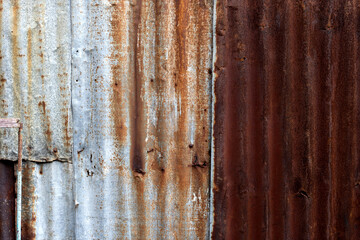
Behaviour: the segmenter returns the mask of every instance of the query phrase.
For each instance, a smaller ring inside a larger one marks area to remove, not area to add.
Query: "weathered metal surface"
[[[0,161],[0,239],[4,239],[11,240],[15,239],[15,186],[14,165],[12,162]]]
[[[301,1],[249,0],[245,1],[217,1],[215,78],[214,85],[215,100],[214,155],[214,174],[212,180],[214,194],[212,232],[212,239],[359,239],[360,234],[359,141],[359,92],[360,88],[359,69],[359,1]]]
[[[73,78],[74,156],[76,195],[77,208],[76,213],[76,237],[80,239],[160,239],[204,239],[208,234],[209,171],[211,71],[211,39],[212,1],[125,1],[72,1],[73,45]]]
[[[0,118],[20,118],[24,124],[24,148],[23,155],[24,159],[35,161],[50,161],[55,160],[66,161],[71,160],[72,145],[71,112],[70,106],[71,100],[71,48],[70,1],[55,0],[55,1],[1,0],[0,6]],[[0,159],[13,160],[17,159],[16,131],[7,130],[2,132],[3,134],[0,140]]]
[[[145,0],[96,0],[48,1],[2,0],[0,10],[0,74],[1,117],[16,117],[25,122],[24,158],[35,161],[70,160],[74,162],[24,163],[23,208],[23,239],[246,239],[356,239],[360,236],[359,121],[359,1],[285,1],[267,0],[263,1],[171,0],[167,1]],[[1,135],[0,159],[16,160],[16,132],[10,130]]]
[[[75,238],[75,217],[74,188],[73,167],[71,163],[56,162],[50,163],[44,163],[24,162],[23,169],[23,190],[22,213],[22,239],[75,239],[83,239],[80,237]],[[102,227],[97,226],[98,229]]]

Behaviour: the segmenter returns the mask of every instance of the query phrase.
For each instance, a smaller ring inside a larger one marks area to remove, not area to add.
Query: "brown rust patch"
[[[132,3],[133,17],[133,28],[131,33],[134,55],[133,63],[134,65],[134,102],[131,108],[131,117],[133,123],[131,131],[131,147],[130,158],[132,162],[131,168],[135,171],[134,176],[135,177],[134,181],[137,195],[136,198],[137,207],[139,223],[137,227],[137,231],[136,238],[142,239],[146,237],[146,211],[144,193],[145,187],[144,178],[146,173],[143,153],[145,145],[145,125],[144,121],[145,115],[143,110],[144,108],[144,103],[141,96],[144,81],[145,81],[143,74],[140,73],[144,71],[142,64],[143,53],[143,35],[141,34],[144,29],[142,26],[143,2],[142,0],[137,0]]]
[[[135,171],[139,171],[144,168],[144,156],[142,156],[145,141],[144,132],[145,128],[144,119],[144,103],[141,97],[142,86],[143,86],[142,82],[144,81],[143,77],[140,73],[143,67],[141,64],[142,60],[142,53],[141,49],[143,48],[142,44],[141,27],[141,18],[142,0],[137,0],[136,4],[133,8],[134,13],[133,16],[133,28],[134,60],[134,90],[135,96],[134,101],[134,105],[132,109],[133,116],[131,117],[133,120],[132,134],[131,135],[134,140],[132,142],[132,147],[133,147],[131,159],[132,159],[132,167]]]
[[[188,83],[187,73],[188,61],[187,63],[188,52],[186,51],[187,41],[186,43],[187,38],[191,8],[190,0],[183,1],[176,1],[176,38],[177,42],[176,51],[176,80],[177,87],[175,88],[176,94],[181,100],[181,105],[182,113],[177,120],[178,130],[175,134],[175,141],[178,145],[178,147],[174,152],[174,156],[177,162],[172,164],[170,171],[172,171],[175,179],[175,183],[179,188],[176,193],[179,202],[178,206],[179,216],[179,222],[178,226],[174,226],[174,230],[177,231],[176,235],[182,232],[185,232],[186,222],[187,222],[186,211],[187,190],[189,187],[189,181],[191,172],[191,169],[183,169],[184,164],[186,166],[192,163],[191,155],[186,152],[182,143],[187,142],[189,107],[189,99],[188,92],[186,87]]]
[[[45,132],[44,132],[46,136],[47,140],[48,149],[51,149],[52,141],[52,135],[50,121],[49,117],[47,113],[46,105],[45,101],[40,101],[38,104],[39,107],[42,111],[42,113],[44,117],[44,121],[46,125]]]
[[[65,109],[66,113],[65,115],[64,113],[64,119],[65,135],[65,145],[66,147],[70,147],[71,146],[70,142],[71,144],[72,137],[69,131],[70,126],[69,125],[69,118],[68,109]]]

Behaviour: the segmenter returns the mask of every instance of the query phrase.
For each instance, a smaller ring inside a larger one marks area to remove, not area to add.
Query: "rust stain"
[[[121,45],[125,40],[125,34],[121,34],[123,28],[125,30],[125,21],[122,14],[124,7],[124,1],[115,1],[112,3],[111,26],[112,26],[111,35],[113,40],[112,45],[114,46],[111,57],[114,61],[111,66],[112,72],[112,83],[113,87],[112,106],[112,116],[114,124],[115,138],[117,139],[120,146],[125,142],[128,130],[125,121],[125,117],[126,113],[123,108],[124,103],[125,101],[124,97],[123,92],[125,88],[120,81],[119,75],[120,76],[123,74],[122,63],[126,61],[126,59],[120,55],[121,51]]]
[[[145,144],[145,126],[144,119],[145,115],[143,110],[144,108],[144,103],[141,97],[141,93],[143,88],[145,79],[142,73],[143,67],[141,63],[142,59],[143,45],[143,39],[141,34],[142,26],[142,17],[147,13],[143,9],[143,0],[137,0],[132,2],[133,21],[131,34],[133,47],[134,57],[133,61],[134,67],[134,86],[133,84],[134,98],[133,105],[131,109],[130,117],[133,121],[131,135],[132,140],[131,143],[131,153],[130,151],[131,167],[134,172],[134,180],[136,192],[136,199],[139,223],[136,229],[136,237],[140,239],[146,238],[146,210],[145,208],[146,204],[144,194],[145,186],[144,180],[146,172],[143,153]]]
[[[42,111],[43,116],[44,114],[44,121],[46,125],[45,133],[47,140],[48,149],[50,150],[52,147],[51,148],[52,140],[52,133],[50,123],[50,121],[49,117],[47,113],[46,102],[44,101],[40,101],[38,104],[39,107]]]
[[[144,103],[141,97],[141,93],[144,79],[140,71],[142,70],[141,61],[142,46],[141,29],[142,4],[142,0],[137,0],[136,5],[132,6],[134,12],[133,15],[133,37],[134,65],[134,105],[132,108],[132,115],[131,119],[133,119],[132,136],[133,140],[132,145],[131,160],[132,158],[132,167],[134,171],[139,172],[144,171],[144,156],[142,156],[142,151],[143,153],[145,139],[144,134],[144,114],[143,109]]]

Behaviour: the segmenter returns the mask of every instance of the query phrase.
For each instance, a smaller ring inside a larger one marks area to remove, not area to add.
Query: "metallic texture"
[[[15,239],[15,185],[14,166],[12,162],[6,161],[0,161],[0,239],[13,240]]]
[[[359,56],[360,2],[336,0],[296,1],[257,0],[233,1],[217,1],[216,18],[215,100],[214,155],[215,165],[213,178],[214,206],[213,239],[360,239],[360,198],[359,171],[360,101]]]
[[[71,107],[71,32],[70,1],[56,0],[52,1],[46,0],[31,1],[27,0],[0,0],[0,118],[20,118],[24,124],[24,146],[23,157],[27,160],[42,162],[57,160],[70,162],[72,150]],[[0,142],[0,159],[17,161],[17,131],[8,130],[3,132]]]
[[[208,235],[210,137],[211,87],[212,1],[208,0],[166,1],[115,0],[111,1],[72,1],[73,47],[73,73],[72,96],[74,127],[74,154],[76,213],[76,237],[82,239],[160,239],[205,239]]]
[[[315,239],[356,239],[360,236],[359,121],[359,1],[224,0],[84,0],[50,1],[0,0],[0,76],[0,117],[19,117],[24,123],[24,160],[23,166],[22,239]],[[1,132],[0,159],[16,160],[15,131]]]

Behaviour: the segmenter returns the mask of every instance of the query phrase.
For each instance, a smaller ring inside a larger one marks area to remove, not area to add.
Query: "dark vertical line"
[[[144,157],[143,154],[144,148],[143,146],[145,141],[143,135],[145,130],[143,122],[144,115],[143,111],[143,103],[141,99],[141,90],[143,79],[140,73],[142,70],[142,63],[141,44],[141,25],[142,5],[142,0],[137,0],[133,14],[133,31],[134,57],[133,61],[134,61],[134,107],[133,111],[134,123],[131,136],[134,139],[132,145],[133,150],[132,155],[132,167],[135,172],[134,178],[135,184],[136,197],[137,221],[136,232],[132,232],[140,239],[144,239],[146,236],[146,220],[145,216],[146,214],[144,196],[144,180],[142,176],[145,175]]]
[[[133,147],[132,167],[135,172],[144,173],[144,162],[142,154],[142,144],[143,136],[142,131],[144,130],[142,124],[141,119],[143,118],[141,94],[141,77],[139,71],[140,70],[139,61],[140,61],[139,56],[140,36],[140,28],[142,0],[137,0],[134,13],[133,25],[134,29],[134,40],[133,38],[134,44],[134,95],[135,93],[134,101],[133,130],[132,138],[134,138]]]

